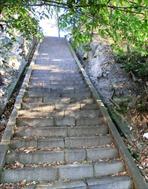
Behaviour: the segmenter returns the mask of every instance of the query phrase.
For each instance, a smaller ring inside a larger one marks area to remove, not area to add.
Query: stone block
[[[96,179],[87,179],[87,182],[89,189],[131,189],[132,187],[132,182],[130,178],[126,176],[115,176],[113,177],[108,177]]]
[[[123,171],[124,165],[123,166],[123,162],[120,161],[117,161],[113,162],[108,162],[96,163],[94,166],[94,170],[96,178],[98,176],[104,176],[116,174],[119,172]]]
[[[46,148],[44,147],[49,148],[54,148],[59,147],[63,148],[64,146],[64,142],[63,138],[51,138],[47,139],[38,139],[38,148]]]
[[[18,182],[24,180],[28,181],[26,182],[33,181],[52,181],[57,179],[57,169],[55,168],[25,168],[21,169],[15,169],[13,170],[9,169],[5,169],[3,173],[2,174],[2,183],[5,182],[9,182],[7,183],[13,182],[11,183]]]
[[[109,148],[105,147],[106,148],[98,148],[86,149],[87,151],[87,160],[94,160],[105,159],[103,158],[107,159],[116,158],[118,154],[117,149],[113,148]]]
[[[59,167],[59,178],[62,179],[68,179],[72,180],[81,179],[93,177],[93,166],[88,164],[76,164],[78,165],[74,164],[76,165],[67,165]]]
[[[66,150],[65,151],[65,158],[66,162],[82,161],[86,160],[86,151],[83,149],[70,149],[72,150],[68,149]]]

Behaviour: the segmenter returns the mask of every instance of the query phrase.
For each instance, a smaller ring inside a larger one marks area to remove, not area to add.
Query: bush
[[[133,53],[132,53],[128,55],[120,55],[117,57],[117,61],[118,63],[122,63],[124,67],[127,72],[132,72],[139,78],[146,80],[148,79],[148,56],[142,56],[139,54],[135,52]]]

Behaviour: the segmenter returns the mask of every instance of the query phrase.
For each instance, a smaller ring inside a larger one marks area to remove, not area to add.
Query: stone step
[[[52,104],[53,103],[49,104],[51,103],[41,103],[43,102],[39,103],[36,102],[32,103],[22,103],[22,110],[26,110],[24,109],[28,110],[29,109],[31,111],[40,111],[41,106],[42,107],[44,112],[44,108],[45,110],[47,106],[47,110],[51,112],[52,111],[55,109],[58,110],[63,110],[63,108],[66,109],[78,109],[80,108],[82,110],[98,110],[98,108],[97,104],[93,103],[92,104],[78,103],[80,102],[76,103],[72,103],[68,104],[67,101],[65,104],[64,102],[62,103],[58,102],[60,103],[57,102]],[[76,106],[73,104],[77,104]]]
[[[80,80],[75,79],[69,80],[70,79],[66,80],[62,80],[59,78],[51,79],[53,78],[47,78],[47,80],[40,78],[38,79],[31,79],[30,81],[30,85],[34,86],[32,85],[35,83],[39,83],[37,84],[42,83],[44,84],[44,86],[54,85],[58,85],[62,84],[60,85],[71,86],[76,86],[74,85],[83,86],[87,86],[85,82],[82,80],[78,81]]]
[[[52,184],[37,184],[35,187],[35,189],[132,189],[132,182],[130,178],[131,177],[125,176],[116,176],[110,177],[112,176],[108,176],[103,178],[90,179],[86,179],[85,183],[83,180],[77,181],[70,181],[66,182],[58,181]],[[26,187],[25,189],[27,189]]]
[[[20,138],[11,140],[11,142],[10,146],[12,149],[17,148],[25,148],[29,147],[38,148],[54,148],[59,147],[64,148],[77,148],[98,147],[104,145],[111,144],[113,141],[112,137],[109,135],[106,135],[102,136],[96,136],[70,137],[64,137],[66,138],[60,137],[40,138],[35,139],[31,138],[26,138],[24,139]]]
[[[35,90],[37,91],[33,90],[35,91],[32,90],[26,91],[25,95],[29,97],[41,97],[39,96],[44,97],[44,96],[53,97],[60,97],[58,96],[63,97],[78,97],[76,96],[81,97],[81,96],[86,97],[91,96],[91,92],[87,89],[82,91],[83,90],[79,91],[81,90],[74,90],[76,91],[72,90],[67,91],[59,90],[47,90],[43,89],[45,90]]]
[[[29,87],[28,85],[27,90],[36,90],[40,89],[38,90],[47,89],[49,90],[49,88],[52,92],[52,90],[59,91],[59,90],[62,91],[60,90],[67,91],[72,90],[76,91],[80,91],[78,90],[83,91],[87,90],[90,88],[86,85],[82,86],[79,87],[79,85],[69,86],[64,85],[60,84],[61,85],[57,84],[52,84],[45,86],[44,85],[42,82],[40,85],[34,84],[33,86],[29,84]]]
[[[29,83],[29,88],[34,87],[38,87],[40,86],[50,88],[48,87],[55,89],[59,89],[63,88],[61,89],[66,88],[64,89],[69,88],[71,88],[72,87],[76,89],[81,89],[88,88],[88,85],[85,83],[81,84],[83,83],[76,84],[78,83],[75,84],[74,82],[73,84],[64,82],[59,82],[61,81],[57,82],[51,82],[47,81],[49,82],[43,81],[39,81],[37,82],[33,82]]]
[[[32,76],[35,77],[39,77],[37,76],[44,77],[44,75],[47,75],[46,78],[49,74],[52,78],[53,76],[56,77],[65,77],[65,78],[69,77],[73,78],[74,77],[79,77],[79,75],[82,79],[82,75],[79,73],[78,72],[78,71],[72,73],[66,72],[63,73],[59,72],[53,73],[49,71],[45,72],[47,71],[43,70],[45,71],[41,70],[33,70],[32,72]]]
[[[130,177],[126,176],[119,176],[109,177],[108,175],[108,177],[96,179],[87,179],[87,185],[89,189],[133,189],[132,185],[132,181]],[[51,188],[46,188],[49,189]]]
[[[45,184],[47,183],[43,184],[37,184],[39,185],[35,186],[35,189],[87,189],[86,183],[83,182],[85,181],[80,180],[82,181],[72,181],[66,182],[58,181],[52,184]],[[27,189],[29,188],[24,188]]]
[[[75,108],[72,106],[71,109],[66,108],[63,107],[63,109],[59,110],[55,108],[55,109],[50,106],[48,108],[48,106],[45,108],[41,107],[41,108],[35,111],[36,110],[20,110],[18,113],[18,117],[21,118],[41,118],[45,117],[43,118],[52,117],[62,117],[66,116],[71,117],[78,118],[82,117],[81,118],[85,117],[87,118],[91,117],[89,118],[101,117],[102,115],[100,111],[98,110],[82,110],[78,107],[80,109],[74,109],[76,110],[72,109],[73,108]]]
[[[69,87],[61,88],[63,87],[59,88],[55,88],[55,87],[53,88],[49,86],[48,88],[46,87],[38,87],[28,88],[27,91],[28,94],[33,94],[37,93],[41,94],[42,93],[54,95],[56,93],[65,94],[69,94],[76,93],[74,94],[83,93],[90,92],[89,88],[79,88]]]
[[[53,104],[62,102],[66,104],[74,103],[78,102],[83,103],[84,100],[90,99],[91,95],[88,96],[88,94],[84,94],[86,95],[78,96],[68,97],[64,96],[64,97],[60,95],[61,96],[46,96],[40,97],[42,96],[38,97],[39,96],[33,97],[25,97],[23,98],[23,102],[28,103],[37,103],[41,104],[39,103]]]
[[[65,140],[65,147],[68,148],[86,147],[89,147],[94,146],[94,147],[108,144],[112,143],[112,137],[110,135],[106,135],[104,136],[91,136],[87,137],[89,136],[85,137],[66,137]]]
[[[33,152],[18,152],[12,151],[7,154],[6,159],[6,163],[12,163],[16,161],[17,161],[24,164],[35,164],[48,163],[59,162],[68,163],[84,161],[96,161],[105,159],[114,159],[118,157],[118,153],[117,149],[110,147],[99,147],[101,148],[75,149],[66,149],[64,150],[56,149],[53,151],[37,150]]]
[[[36,127],[59,126],[91,126],[89,125],[93,126],[104,125],[105,123],[105,121],[103,117],[93,117],[95,118],[88,117],[90,118],[82,117],[76,118],[68,116],[63,117],[59,116],[58,117],[40,118],[17,118],[16,123],[17,126],[25,126]]]
[[[22,139],[24,138],[15,139],[11,140],[10,147],[10,148],[15,149],[32,147],[30,148],[45,148],[49,149],[56,148],[64,148],[65,144],[64,143],[64,138],[62,137],[53,137],[55,138],[51,137],[53,138],[43,139]]]
[[[66,74],[64,77],[60,77],[59,75],[59,77],[55,76],[48,74],[50,75],[43,76],[45,75],[40,76],[42,75],[38,76],[40,77],[31,75],[30,81],[43,81],[41,80],[46,81],[52,81],[56,82],[60,81],[61,83],[64,82],[68,83],[72,82],[77,83],[84,83],[82,75],[73,75],[75,76],[71,77],[72,76],[68,77],[68,81],[66,76],[65,78]],[[78,80],[76,79],[79,78]]]
[[[37,72],[39,73],[36,72],[36,73],[33,71],[32,70],[31,79],[39,79],[41,78],[46,80],[52,78],[50,79],[62,78],[62,80],[64,80],[68,78],[71,80],[72,79],[78,79],[83,80],[83,78],[81,74],[77,72],[76,74],[76,72],[72,74],[73,73],[58,73],[54,74],[49,72],[47,73],[43,72],[41,73]]]
[[[65,97],[67,96],[62,97],[64,96],[60,97],[62,96],[56,97],[50,97],[52,96],[48,97],[46,96],[42,98],[42,102],[47,103],[56,103],[61,101],[61,99],[66,99],[70,101],[67,103],[71,103],[80,102],[84,100],[92,98],[91,97],[91,95],[89,94],[83,94],[85,95],[75,96],[69,96]]]
[[[93,163],[85,164],[71,164],[63,165],[55,167],[28,167],[13,169],[5,169],[2,173],[2,183],[5,182],[11,183],[18,182],[24,180],[27,182],[32,181],[49,181],[47,182],[58,180],[74,180],[97,177],[107,176],[116,174],[123,171],[124,169],[124,165],[122,161],[115,161],[111,162],[104,162],[92,164]]]
[[[49,99],[55,99],[53,98],[57,99],[63,97],[67,98],[71,98],[75,100],[78,99],[78,100],[81,99],[87,98],[91,97],[91,92],[87,92],[81,93],[83,92],[79,93],[61,93],[55,92],[51,93],[37,92],[32,92],[34,93],[30,92],[31,93],[26,92],[25,95],[25,96],[29,98],[32,97],[32,98],[35,97],[42,97],[44,102],[49,101],[51,100]]]
[[[34,137],[32,136],[39,137],[63,137],[80,136],[95,136],[108,134],[108,127],[106,126],[97,126],[99,127],[89,126],[91,127],[86,126],[85,128],[83,127],[17,127],[15,130],[14,137]]]

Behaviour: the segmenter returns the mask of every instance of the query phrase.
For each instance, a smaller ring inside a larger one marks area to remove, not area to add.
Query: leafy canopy
[[[37,35],[38,31],[40,30],[39,25],[39,19],[45,16],[49,16],[57,6],[59,11],[62,9],[60,16],[60,27],[63,29],[67,29],[71,31],[72,37],[74,40],[74,44],[85,43],[90,42],[93,35],[93,33],[97,33],[101,36],[109,39],[113,47],[119,51],[123,51],[130,50],[141,52],[141,54],[146,54],[148,34],[148,25],[147,21],[148,11],[148,0],[52,0],[29,0],[31,1],[23,0],[0,0],[1,28],[6,28],[10,34],[15,27],[18,30],[26,36]],[[46,7],[41,11],[38,9],[42,7]]]

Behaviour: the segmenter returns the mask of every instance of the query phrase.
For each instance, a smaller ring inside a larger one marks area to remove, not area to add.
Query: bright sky
[[[54,36],[58,37],[59,36],[58,31],[58,26],[57,21],[55,16],[52,16],[54,17],[48,19],[46,18],[45,18],[40,21],[40,25],[42,28],[43,32],[45,36]],[[60,36],[63,37],[65,37],[63,36],[67,34],[66,33],[62,31],[60,31]]]
[[[40,22],[40,26],[42,27],[44,35],[47,36],[57,36],[58,38],[58,31],[57,22],[55,17],[49,19],[45,18],[47,19],[42,19]]]

